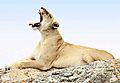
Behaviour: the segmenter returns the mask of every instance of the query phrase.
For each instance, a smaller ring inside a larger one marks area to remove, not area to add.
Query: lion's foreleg
[[[45,64],[41,62],[38,60],[21,60],[23,61],[19,61],[15,63],[8,66],[8,67],[13,68],[21,68],[19,69],[26,68],[33,68],[37,69],[44,70],[50,69],[50,67],[45,67]]]

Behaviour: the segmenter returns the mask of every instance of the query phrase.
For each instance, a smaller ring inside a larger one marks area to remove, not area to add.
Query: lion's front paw
[[[7,66],[6,69],[7,70],[16,69],[14,68],[21,69],[23,68],[21,64],[14,64]]]

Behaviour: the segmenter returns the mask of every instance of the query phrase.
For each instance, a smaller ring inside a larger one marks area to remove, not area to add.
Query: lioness
[[[35,30],[39,30],[39,31],[41,34],[41,41],[40,41],[30,57],[24,60],[16,62],[15,64],[10,65],[10,67],[25,68],[36,68],[42,70],[47,70],[53,67],[58,68],[62,68],[72,66],[82,65],[87,64],[94,61],[99,60],[114,59],[114,57],[109,53],[105,51],[96,49],[83,46],[70,44],[70,43],[65,42],[61,36],[58,30],[57,29],[59,26],[59,24],[54,18],[45,8],[41,7],[40,11],[39,9],[40,18],[40,22],[30,24],[28,24],[33,26],[31,27]]]

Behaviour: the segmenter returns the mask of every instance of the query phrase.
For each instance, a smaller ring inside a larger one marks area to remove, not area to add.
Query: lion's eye
[[[54,26],[59,26],[56,24],[54,24]]]

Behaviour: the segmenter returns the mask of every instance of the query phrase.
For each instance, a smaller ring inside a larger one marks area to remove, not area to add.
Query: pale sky
[[[39,21],[39,18],[38,11],[42,6],[51,11],[54,17],[59,21],[60,25],[59,30],[65,41],[75,44],[80,45],[91,47],[103,50],[105,50],[111,53],[116,57],[114,58],[120,58],[120,7],[120,0],[1,0],[0,3],[0,67],[3,67],[7,65],[30,55],[32,51],[36,45],[39,41],[41,37],[40,38],[40,33],[37,31],[33,31],[31,27],[27,25],[31,22]]]

